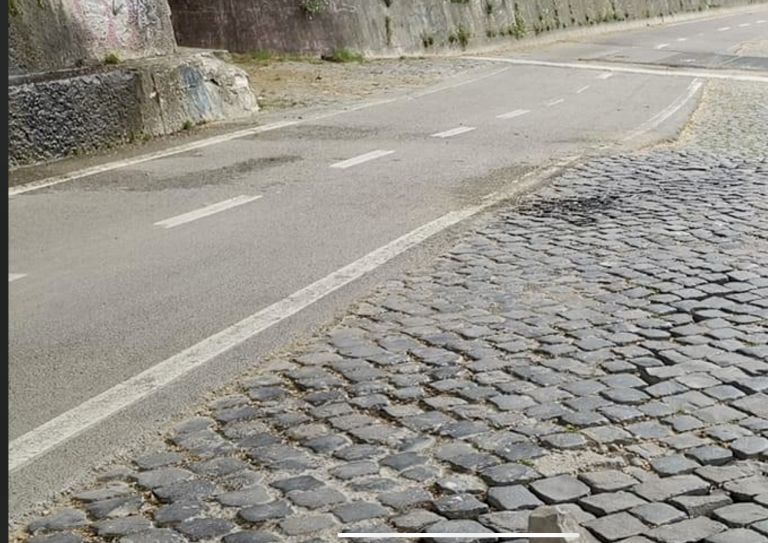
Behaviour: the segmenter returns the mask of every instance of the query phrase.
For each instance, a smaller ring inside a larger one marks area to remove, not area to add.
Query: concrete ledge
[[[57,72],[9,79],[9,164],[11,168],[58,159],[68,156],[112,147],[137,140],[175,133],[187,127],[205,122],[246,117],[257,111],[258,106],[244,71],[217,58],[212,52],[195,52],[143,60],[97,70]]]

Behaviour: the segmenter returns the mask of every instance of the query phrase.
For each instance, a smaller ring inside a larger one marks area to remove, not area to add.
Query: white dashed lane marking
[[[521,109],[517,109],[497,116],[498,119],[510,119],[522,116],[530,112],[529,110]]]
[[[248,196],[242,195],[183,214],[160,221],[155,223],[155,226],[162,227],[167,229],[182,225],[211,215],[219,213],[232,208],[240,206],[261,198],[261,195],[255,196]]]
[[[552,107],[556,105],[558,105],[564,102],[565,102],[565,100],[561,98],[557,99],[555,99],[550,101],[545,104],[548,107]]]
[[[439,138],[448,138],[463,134],[469,132],[476,130],[476,127],[459,127],[446,131],[434,134],[430,137]]]
[[[676,41],[679,42],[684,42],[688,40],[688,38],[684,37],[680,37],[682,38],[677,38]]]
[[[612,77],[613,77],[613,73],[609,72],[604,72],[606,73],[602,73],[597,76],[597,79],[606,80]]]
[[[590,85],[585,85],[576,91],[576,94],[580,94],[584,92],[590,88]]]
[[[9,283],[22,278],[27,276],[25,275],[27,274],[19,274],[9,273],[9,279],[8,281]]]
[[[725,26],[727,27],[722,27],[717,29],[718,32],[723,32],[727,31],[731,29],[731,27]]]
[[[664,44],[660,44],[656,46],[655,45],[655,49],[660,50],[669,47],[670,44],[668,43],[662,43]]]
[[[377,150],[365,154],[332,164],[330,168],[345,169],[370,161],[392,154],[396,151],[389,150]]]

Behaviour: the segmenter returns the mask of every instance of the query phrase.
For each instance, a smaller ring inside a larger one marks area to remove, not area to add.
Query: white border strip
[[[489,194],[481,204],[449,213],[408,233],[352,263],[211,336],[73,408],[10,442],[9,447],[9,473],[21,468],[37,458],[140,400],[250,339],[267,329],[287,319],[339,289],[358,279],[438,233],[514,195],[541,180],[555,174],[579,157],[567,157],[551,167],[524,175],[506,191]]]
[[[694,97],[704,83],[698,80],[694,80],[689,86],[686,93],[677,98],[673,103],[652,117],[622,139],[625,142],[638,137],[657,127],[672,116]]]
[[[365,154],[332,164],[330,167],[337,169],[345,169],[396,153],[394,150],[376,150]]]
[[[391,533],[377,533],[338,533],[337,536],[342,539],[356,539],[360,538],[373,539],[391,538],[404,539],[420,539],[424,538],[441,539],[501,539],[515,538],[534,539],[538,539],[557,538],[569,540],[575,540],[580,538],[580,534],[568,532],[564,533],[516,533],[512,532],[494,533],[404,533],[397,532]]]
[[[26,277],[27,274],[9,273],[9,277],[8,281],[9,283],[22,278]]]
[[[449,130],[442,132],[437,133],[432,135],[431,137],[436,138],[440,138],[444,139],[456,136],[476,130],[476,127],[463,126],[465,127],[459,127]]]
[[[496,118],[506,120],[514,118],[528,114],[531,110],[522,109],[519,109],[498,115]]]
[[[154,225],[168,229],[225,211],[232,208],[237,207],[262,198],[262,195],[252,196],[241,195],[236,197],[219,202],[190,212],[179,215],[154,223]]]
[[[768,76],[733,73],[720,73],[709,70],[700,70],[665,68],[646,68],[589,63],[580,63],[558,62],[539,60],[496,57],[481,57],[471,56],[466,59],[482,61],[493,61],[518,65],[534,66],[610,72],[649,75],[728,80],[752,82],[768,83]]]

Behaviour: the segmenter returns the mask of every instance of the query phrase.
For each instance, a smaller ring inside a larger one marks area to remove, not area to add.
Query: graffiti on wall
[[[157,0],[72,0],[73,9],[72,14],[75,19],[88,34],[93,46],[103,50],[116,51],[132,50],[137,51],[142,50],[150,46],[151,36],[156,28],[163,25],[157,8]]]

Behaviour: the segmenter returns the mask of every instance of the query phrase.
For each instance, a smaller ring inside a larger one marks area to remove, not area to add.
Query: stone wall
[[[341,48],[353,49],[372,56],[421,53],[437,49],[471,47],[501,39],[517,38],[557,29],[595,24],[603,22],[663,16],[689,11],[701,11],[712,5],[712,0],[170,0],[173,24],[179,44],[198,47],[223,48],[238,52],[265,50],[288,52],[322,53]],[[718,6],[748,4],[751,0],[718,0]],[[308,10],[304,6],[320,6],[319,12]]]
[[[111,147],[156,136],[170,134],[186,127],[204,122],[247,116],[258,109],[245,72],[209,54],[183,54],[129,63],[117,67],[95,69],[68,74],[40,75],[15,78],[9,89],[9,164],[11,168]]]
[[[11,75],[69,68],[92,64],[102,63],[108,55],[114,55],[122,60],[172,54],[176,47],[167,0],[9,0],[9,71]]]

